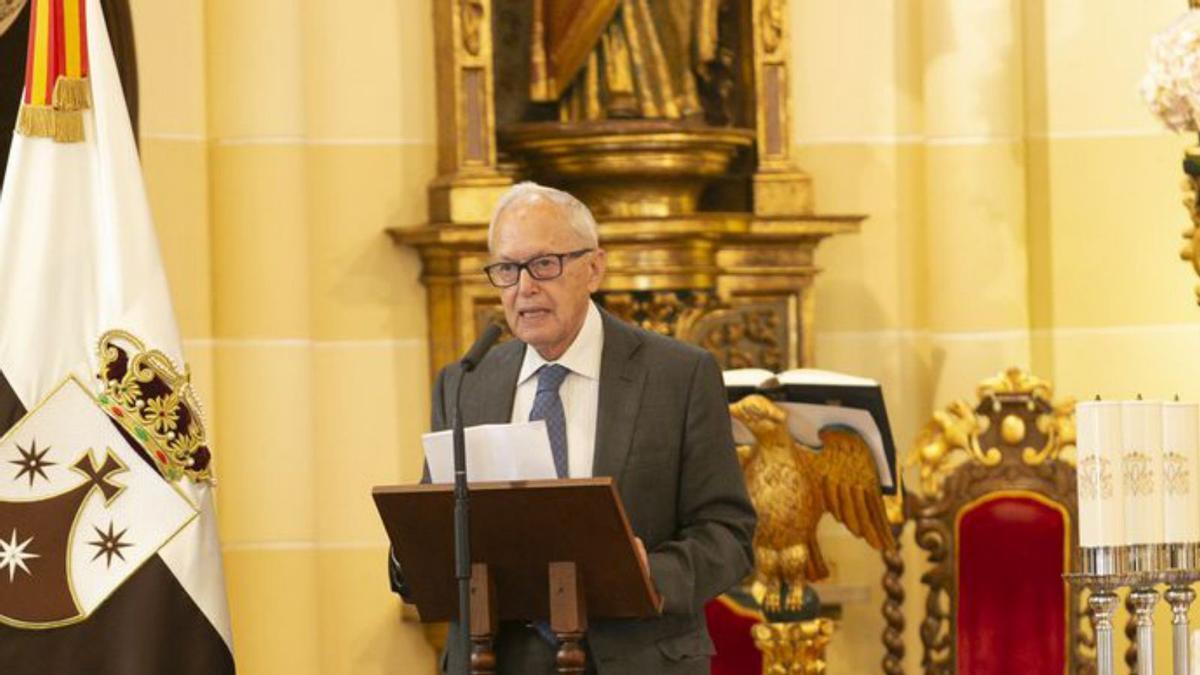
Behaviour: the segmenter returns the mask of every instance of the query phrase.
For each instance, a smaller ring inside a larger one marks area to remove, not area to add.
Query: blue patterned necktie
[[[565,413],[559,390],[570,370],[560,364],[547,364],[538,369],[537,390],[529,418],[530,421],[545,420],[557,475],[560,479],[568,476],[568,463]],[[548,621],[534,621],[532,626],[539,636],[551,646],[557,646],[557,639],[550,627]]]
[[[537,391],[528,421],[544,420],[546,424],[556,471],[559,478],[568,477],[568,463],[565,413],[559,390],[570,370],[564,366],[557,364],[549,364],[541,367],[538,372]]]

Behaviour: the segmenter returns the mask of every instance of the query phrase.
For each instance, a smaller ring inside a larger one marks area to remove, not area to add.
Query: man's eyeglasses
[[[566,261],[575,259],[594,250],[590,247],[566,253],[557,253],[540,255],[522,262],[499,262],[488,265],[483,268],[493,286],[500,288],[506,288],[516,285],[519,281],[521,271],[526,270],[531,278],[540,281],[547,281],[557,278],[562,275]]]

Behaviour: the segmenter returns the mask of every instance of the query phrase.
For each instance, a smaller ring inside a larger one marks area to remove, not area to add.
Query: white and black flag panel
[[[99,0],[31,0],[29,54],[21,108],[0,196],[0,674],[224,675],[235,671],[212,493],[212,455],[184,361],[132,132]]]

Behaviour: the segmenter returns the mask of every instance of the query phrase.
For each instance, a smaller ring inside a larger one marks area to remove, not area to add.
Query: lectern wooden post
[[[583,673],[586,658],[581,643],[591,618],[646,618],[658,615],[662,602],[636,552],[634,537],[611,478],[471,484],[471,672],[479,675],[495,673],[496,661],[492,642],[501,620],[547,621],[558,640],[557,673]],[[453,487],[442,483],[374,488],[373,496],[423,622],[449,621],[457,619],[457,591],[453,571]]]

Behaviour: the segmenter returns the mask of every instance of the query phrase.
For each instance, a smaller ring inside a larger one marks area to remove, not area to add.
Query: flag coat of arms
[[[213,504],[212,459],[200,405],[191,387],[147,201],[134,139],[99,0],[31,0],[29,49],[24,93],[0,199],[0,672],[7,674],[222,674],[234,672],[230,629]]]

